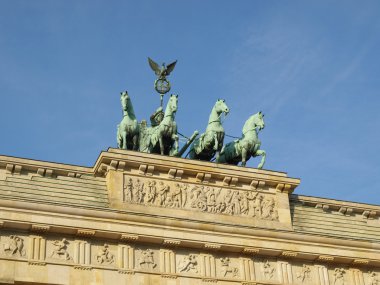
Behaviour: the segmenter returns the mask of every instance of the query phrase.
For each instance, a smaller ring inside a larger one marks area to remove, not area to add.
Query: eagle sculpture
[[[155,73],[159,78],[167,78],[165,77],[170,75],[169,74],[173,71],[175,66],[177,62],[177,60],[171,63],[166,66],[164,62],[161,67],[154,61],[150,58],[148,56],[148,61],[150,66]]]

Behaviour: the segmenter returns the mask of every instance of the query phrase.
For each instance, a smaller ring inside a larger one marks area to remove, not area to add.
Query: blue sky
[[[242,125],[250,115],[261,110],[265,113],[266,127],[260,134],[263,149],[267,151],[267,162],[264,168],[287,172],[290,176],[301,178],[301,185],[295,192],[300,194],[380,204],[380,130],[380,80],[380,1],[374,1],[150,1],[41,1],[0,0],[0,74],[1,130],[0,153],[5,155],[92,166],[101,150],[116,146],[116,126],[121,119],[120,91],[127,90],[132,98],[138,119],[147,119],[160,102],[153,88],[154,76],[147,63],[147,55],[159,62],[170,62],[178,58],[177,66],[170,78],[173,93],[179,94],[179,109],[176,119],[180,132],[189,135],[196,129],[204,131],[212,107],[217,98],[224,98],[231,110],[224,123],[226,134],[240,137]],[[260,160],[254,158],[247,165],[256,166]]]

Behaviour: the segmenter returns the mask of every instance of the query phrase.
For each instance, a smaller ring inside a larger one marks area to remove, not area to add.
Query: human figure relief
[[[114,262],[114,256],[109,250],[109,245],[107,244],[103,244],[105,245],[100,248],[99,248],[97,256],[96,254],[96,259],[99,264],[110,264]]]
[[[379,285],[380,283],[380,282],[377,276],[377,273],[373,271],[369,271],[368,274],[368,285]]]
[[[152,180],[148,182],[148,187],[146,195],[146,201],[144,201],[148,204],[153,204],[155,200],[157,192],[156,191],[156,182],[153,180]]]
[[[179,272],[189,272],[198,273],[197,264],[198,266],[197,256],[194,254],[189,254],[189,255],[184,257],[182,261],[183,262],[180,262],[178,266]]]
[[[56,240],[52,242],[54,248],[50,256],[52,258],[68,260],[72,259],[67,251],[67,245],[69,242],[64,238],[61,240]]]
[[[166,185],[161,181],[159,182],[158,191],[158,205],[162,206],[166,206],[166,201],[168,193],[170,189],[171,188],[167,185]]]
[[[141,255],[138,260],[138,263],[141,269],[154,269],[157,265],[154,261],[154,254],[153,250],[149,249],[145,250],[139,250],[141,251]]]
[[[214,189],[209,187],[208,187],[206,192],[207,202],[207,211],[213,213],[215,212],[216,208],[216,194]]]
[[[263,265],[264,270],[263,270],[265,278],[270,280],[271,279],[273,278],[275,269],[269,262],[270,261],[266,261]]]
[[[135,190],[137,191],[136,196],[137,203],[143,203],[144,201],[144,197],[146,193],[145,192],[144,187],[144,183],[140,183],[139,179],[138,181],[137,179],[137,185],[134,187],[138,188]]]
[[[226,258],[220,258],[221,264],[221,272],[224,277],[228,274],[230,274],[234,277],[236,277],[238,274],[238,268],[230,266],[230,260],[227,256]]]
[[[246,197],[248,204],[248,215],[253,217],[256,216],[256,205],[255,203],[258,196],[258,192],[252,192],[248,191],[250,192],[246,192]]]
[[[13,235],[11,235],[8,242],[3,244],[3,248],[5,253],[8,253],[9,256],[17,256],[21,257],[25,256],[26,252],[24,248],[24,246],[23,239],[17,236]]]
[[[174,189],[174,190],[171,197],[172,197],[172,201],[173,203],[172,207],[177,208],[181,208],[182,204],[182,192],[181,185],[178,183],[176,183]]]
[[[344,270],[346,269],[340,268],[336,268],[334,271],[334,285],[345,285],[344,275],[346,271]]]
[[[302,282],[303,284],[306,281],[311,279],[310,273],[311,275],[311,271],[310,267],[304,264],[301,270],[301,271],[296,274],[298,280]]]
[[[226,205],[226,208],[225,213],[228,214],[233,215],[234,213],[234,203],[232,203],[233,194],[232,194],[231,190],[227,190],[227,192],[225,196],[224,201]]]
[[[232,204],[234,205],[233,208],[234,210],[232,214],[239,215],[241,214],[241,204],[240,206],[241,197],[239,191],[234,191],[232,197]]]
[[[195,208],[201,211],[206,211],[207,209],[207,197],[205,191],[204,186],[194,186],[191,190],[190,197],[191,201],[190,206],[193,208]]]
[[[132,202],[133,188],[133,182],[132,178],[129,178],[125,186],[124,187],[124,201],[127,202]]]
[[[278,218],[277,210],[275,209],[276,205],[274,198],[270,198],[266,200],[265,200],[262,205],[262,218],[266,219],[277,220]]]
[[[255,200],[254,203],[255,212],[255,216],[258,218],[261,218],[262,216],[262,205],[263,197],[262,195],[258,195]]]

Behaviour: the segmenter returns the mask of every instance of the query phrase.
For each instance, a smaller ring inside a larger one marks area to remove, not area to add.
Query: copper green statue
[[[121,102],[123,110],[123,119],[117,127],[117,139],[118,147],[122,149],[134,150],[138,150],[139,136],[139,127],[134,111],[132,103],[127,91],[123,91],[125,92],[121,92]]]
[[[224,137],[225,132],[221,121],[221,117],[223,113],[227,115],[229,112],[229,108],[223,99],[218,99],[213,108],[211,112],[206,130],[201,136],[194,141],[190,148],[188,155],[190,159],[197,159],[201,160],[210,161],[216,154],[216,158],[218,158],[221,149],[223,145]]]
[[[262,156],[261,162],[259,163],[258,168],[261,169],[265,162],[266,156],[266,152],[260,149],[261,142],[258,138],[258,132],[265,127],[264,119],[264,115],[261,111],[249,117],[249,118],[245,123],[242,132],[243,134],[241,138],[227,144],[222,148],[219,158],[218,157],[217,162],[221,163],[225,163],[237,165],[240,161],[242,166],[245,166],[250,157]]]
[[[177,111],[178,95],[174,95],[172,94],[169,99],[162,120],[157,126],[149,127],[140,126],[140,147],[139,149],[141,152],[154,153],[173,156],[177,155],[179,146],[178,143],[177,126],[175,120],[175,115]]]

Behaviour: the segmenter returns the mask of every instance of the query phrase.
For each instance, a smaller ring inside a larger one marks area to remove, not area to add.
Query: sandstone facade
[[[191,284],[248,284],[373,285],[380,284],[380,207],[371,205],[291,194],[300,183],[299,179],[289,178],[285,173],[226,165],[113,149],[101,153],[93,167],[83,167],[0,156],[0,283],[11,284]]]

